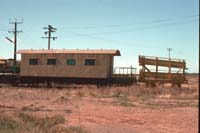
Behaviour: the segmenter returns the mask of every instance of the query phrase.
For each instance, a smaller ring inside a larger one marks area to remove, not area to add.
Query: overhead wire
[[[189,16],[184,16],[177,18],[165,18],[153,19],[149,21],[145,21],[143,20],[139,22],[139,21],[132,23],[122,24],[118,24],[102,25],[99,26],[95,25],[79,26],[62,27],[60,27],[60,30],[73,29],[77,30],[78,29],[86,30],[91,29],[106,28],[112,28],[127,27],[134,26],[139,24],[140,25],[149,24],[147,25],[154,23],[163,23],[167,22],[180,20],[182,19],[186,19],[199,17],[199,15],[187,15]]]
[[[96,35],[102,35],[115,33],[115,34],[123,32],[134,32],[140,30],[138,31],[143,30],[145,30],[157,28],[160,28],[164,26],[166,27],[167,26],[181,25],[185,24],[189,24],[189,23],[197,21],[196,19],[194,20],[193,20],[182,22],[178,22],[168,23],[157,25],[149,26],[137,28],[126,30],[117,31],[113,32],[109,32],[93,33],[79,33],[72,31],[69,32],[71,33],[75,36],[80,37],[88,37],[88,38],[100,40],[107,41],[120,44],[124,44],[135,45],[141,46],[141,44],[128,42],[123,41],[119,40],[104,38],[106,37],[100,37]]]
[[[119,40],[111,39],[103,37],[96,36],[99,35],[112,34],[116,34],[128,32],[133,32],[138,31],[151,29],[158,28],[162,28],[164,25],[165,27],[168,26],[181,25],[185,24],[189,24],[189,23],[197,21],[198,19],[186,21],[176,22],[167,23],[165,22],[169,22],[173,20],[171,19],[158,19],[151,22],[156,23],[162,23],[158,25],[156,25],[148,26],[136,28],[129,29],[125,30],[113,31],[102,32],[90,33],[83,33],[71,31],[68,31],[74,35],[74,36],[81,37],[85,37],[93,39],[105,41],[110,42],[121,44],[125,44],[134,45],[134,46],[136,45],[141,46],[141,44],[128,42],[123,41]],[[193,18],[198,16],[200,15],[192,15],[188,16],[183,17],[185,18]],[[116,26],[120,26],[118,25],[110,25],[111,27]],[[108,25],[105,26],[109,27]],[[165,23],[163,23],[164,21]]]
[[[156,25],[141,27],[137,28],[133,28],[125,30],[113,31],[103,32],[89,33],[93,35],[108,34],[116,34],[124,32],[131,32],[144,30],[149,29],[159,28],[164,26],[168,26],[179,25],[186,24],[197,21],[197,19],[194,20],[193,20],[182,22],[175,22],[167,23]]]
[[[112,31],[99,32],[87,33],[83,33],[72,30],[77,28],[83,30],[94,29],[101,28],[103,27],[108,29],[119,28],[129,26],[134,26],[135,24],[136,23],[124,24],[126,25],[120,24],[116,24],[97,26],[94,25],[90,26],[86,26],[80,27],[82,26],[77,27],[65,28],[61,27],[59,28],[59,32],[65,32],[65,30],[68,30],[73,36],[80,37],[85,37],[94,39],[99,40],[111,42],[115,43],[126,44],[133,44],[133,43],[121,41],[122,40],[108,39],[110,38],[100,37],[96,35],[116,34],[129,32],[133,32],[145,30],[157,28],[160,28],[168,26],[180,25],[187,24],[193,22],[194,22],[199,19],[194,19],[186,21],[188,19],[199,17],[198,13],[193,15],[191,15],[180,17],[175,19],[169,18],[154,19],[148,22],[139,23],[140,25],[144,25],[145,24],[145,26],[120,30]],[[65,38],[67,37],[61,36],[58,37],[61,38]],[[27,34],[26,38],[30,38],[29,34],[28,36]],[[180,18],[185,20],[183,20],[183,21],[180,21]],[[7,31],[8,30],[2,29],[0,29],[1,30]],[[178,20],[179,20],[179,22],[175,22]],[[149,23],[150,24],[152,25],[149,26]],[[147,27],[146,24],[147,24],[148,24]],[[140,45],[139,43],[138,45]],[[135,43],[134,44],[135,46]],[[41,45],[40,46],[41,48]]]

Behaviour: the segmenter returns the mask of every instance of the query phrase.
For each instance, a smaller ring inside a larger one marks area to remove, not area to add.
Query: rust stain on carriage
[[[139,65],[143,67],[142,68],[140,71],[139,76],[139,82],[143,82],[147,84],[147,85],[150,84],[151,86],[155,86],[155,82],[156,84],[158,82],[163,84],[164,86],[164,83],[172,83],[173,86],[176,85],[180,88],[182,83],[187,83],[187,81],[185,77],[186,64],[185,60],[179,59],[166,58],[158,57],[143,56],[139,56]],[[168,71],[166,72],[162,72],[159,68],[159,67],[163,67],[168,68]],[[148,66],[152,66],[155,67],[155,71],[154,69],[153,71],[148,68]],[[174,68],[178,70],[174,72],[172,70]]]

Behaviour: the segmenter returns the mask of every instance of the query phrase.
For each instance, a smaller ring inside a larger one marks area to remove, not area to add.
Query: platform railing
[[[129,78],[137,76],[136,75],[136,68],[135,68],[131,66],[129,67],[116,67],[114,68],[113,77],[128,77],[126,78],[130,77]]]

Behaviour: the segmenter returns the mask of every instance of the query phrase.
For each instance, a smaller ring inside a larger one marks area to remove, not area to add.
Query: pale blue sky
[[[74,48],[85,49],[87,48],[92,49],[119,49],[122,56],[115,59],[115,66],[133,66],[139,69],[138,62],[138,55],[168,57],[167,47],[172,48],[171,57],[186,59],[188,69],[189,68],[188,72],[198,72],[199,56],[198,58],[199,49],[199,0],[0,0],[0,58],[13,58],[13,46],[5,40],[5,35],[11,38],[14,36],[6,31],[9,29],[13,30],[13,25],[9,24],[9,20],[24,18],[24,23],[18,26],[19,30],[23,29],[23,33],[18,34],[18,49],[36,49],[47,48],[47,39],[40,39],[44,35],[44,31],[42,28],[50,24],[51,25],[57,28],[57,32],[52,34],[59,37],[56,41],[52,41],[52,48],[57,49],[63,48],[68,49],[76,49]]]

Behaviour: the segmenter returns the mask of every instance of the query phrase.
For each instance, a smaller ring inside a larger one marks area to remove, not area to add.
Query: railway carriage
[[[20,50],[16,53],[21,54],[21,58],[20,73],[13,76],[9,75],[5,75],[7,82],[11,82],[17,84],[21,84],[36,85],[45,83],[49,85],[50,84],[69,84],[73,83],[84,84],[111,85],[109,84],[129,85],[136,82],[135,71],[137,69],[130,67],[120,67],[119,69],[124,71],[121,74],[120,71],[116,74],[116,69],[113,68],[114,64],[114,56],[119,56],[121,55],[119,50],[102,50],[104,49],[96,50],[81,50],[77,49],[71,50],[62,49],[56,50],[53,49],[49,50],[36,50],[30,49],[32,50]],[[114,72],[115,69],[115,74]]]
[[[20,50],[16,53],[21,54],[21,62],[16,63],[18,69],[20,65],[20,71],[19,69],[16,71],[12,64],[13,60],[0,59],[0,83],[8,83],[16,85],[20,85],[37,86],[43,84],[50,86],[51,85],[73,84],[71,83],[80,84],[112,85],[114,84],[121,85],[131,85],[136,83],[136,68],[130,67],[118,67],[114,68],[114,57],[121,55],[119,50],[102,50],[104,49],[96,50],[78,50],[80,49],[68,50],[64,49],[54,50],[55,49],[47,50],[42,49],[40,50]],[[164,85],[164,83],[172,83],[172,86],[176,85],[180,88],[182,83],[187,83],[187,80],[185,76],[186,64],[185,60],[176,59],[168,58],[155,57],[143,56],[139,56],[139,63],[142,67],[139,74],[138,82],[146,83],[147,86],[156,86],[157,83]],[[151,68],[155,66],[155,70]]]

